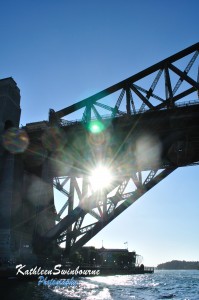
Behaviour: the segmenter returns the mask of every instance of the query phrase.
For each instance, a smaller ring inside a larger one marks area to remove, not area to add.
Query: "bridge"
[[[199,42],[130,77],[94,95],[58,111],[49,110],[49,120],[31,123],[19,129],[20,113],[20,91],[12,77],[0,80],[1,125],[0,164],[0,256],[8,260],[22,256],[28,259],[34,254],[45,253],[57,253],[60,244],[65,248],[66,255],[82,247],[101,230],[142,196],[179,167],[198,164],[199,160],[199,75],[198,60]],[[57,211],[55,204],[55,195],[61,195],[62,205]],[[78,119],[73,116],[77,113]]]

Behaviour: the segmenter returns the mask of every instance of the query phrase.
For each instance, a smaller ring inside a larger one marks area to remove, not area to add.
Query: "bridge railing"
[[[199,99],[195,100],[192,100],[176,103],[176,107],[182,107],[195,105],[199,105]],[[78,119],[70,121],[63,119],[61,119],[61,125],[64,126],[69,126],[81,123],[84,122],[80,119]],[[146,113],[147,112],[153,112],[153,110],[145,109],[143,109],[140,113],[140,110],[135,110],[135,113],[133,115]],[[110,119],[111,117],[110,113],[105,115],[101,115],[102,120]],[[121,113],[117,115],[114,117],[117,118],[124,116],[129,116],[125,113]],[[96,120],[97,119],[96,117],[92,117],[91,120],[92,121]],[[165,107],[160,110],[166,110],[167,108],[166,109]]]
[[[199,104],[199,99],[195,100],[186,101],[177,103],[176,102],[176,106],[179,107],[188,106],[195,105]]]
[[[29,132],[32,132],[40,130],[44,130],[48,128],[49,126],[49,122],[47,121],[39,121],[41,122],[27,123],[25,127]],[[73,126],[77,124],[83,123],[82,119],[78,119],[70,121],[62,119],[61,118],[60,124],[62,127]],[[176,107],[182,107],[195,105],[199,105],[199,99],[195,100],[192,100],[176,103]],[[135,111],[134,115],[142,113],[142,114],[147,112],[148,113],[152,112],[154,110],[144,109],[141,112],[138,110]],[[107,115],[101,115],[102,120],[112,119],[110,114],[105,114]],[[121,113],[117,115],[114,117],[116,118],[128,116],[126,113]],[[92,117],[91,120],[92,121],[96,120],[97,119],[96,117]],[[166,110],[166,108],[162,108],[162,110]]]

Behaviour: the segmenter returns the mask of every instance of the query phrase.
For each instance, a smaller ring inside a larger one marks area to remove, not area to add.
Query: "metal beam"
[[[113,211],[113,213],[108,216],[105,220],[97,222],[91,229],[87,231],[85,235],[79,239],[71,249],[71,251],[75,251],[77,249],[81,247],[85,244],[107,225],[124,211],[137,200],[144,194],[157,184],[162,180],[172,173],[176,168],[176,167],[172,168],[163,170],[160,174],[155,177],[150,181],[146,183],[143,189],[140,189],[136,190],[134,194],[130,196],[119,206]]]
[[[193,45],[169,57],[138,73],[120,82],[93,95],[70,106],[55,112],[57,118],[61,118],[84,107],[89,103],[93,104],[100,99],[101,99],[123,88],[125,88],[129,86],[133,83],[143,78],[160,69],[164,69],[165,65],[169,63],[171,64],[172,63],[188,55],[197,50],[199,50],[199,43],[197,43]]]
[[[183,79],[188,82],[188,83],[194,87],[195,87],[196,90],[199,90],[199,83],[198,83],[195,81],[190,77],[183,72],[175,66],[171,64],[170,63],[169,68]]]

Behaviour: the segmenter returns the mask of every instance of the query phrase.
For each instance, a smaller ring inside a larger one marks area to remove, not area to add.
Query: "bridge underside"
[[[194,105],[175,107],[168,110],[150,111],[145,113],[111,119],[106,119],[103,123],[106,129],[100,133],[94,134],[86,129],[86,126],[81,123],[56,129],[56,139],[59,143],[59,150],[49,152],[47,156],[48,161],[46,173],[50,175],[55,189],[60,192],[55,194],[62,199],[62,206],[57,213],[56,218],[57,224],[41,236],[43,241],[47,244],[54,239],[58,243],[66,246],[67,253],[75,250],[82,246],[114,219],[149,190],[170,174],[178,167],[197,164],[199,160],[199,102]],[[91,171],[96,168],[98,164],[108,167],[112,175],[112,182],[105,188],[95,189],[92,185]],[[33,173],[35,171],[27,166],[27,172]]]
[[[67,254],[77,249],[85,244],[102,229],[149,190],[179,167],[199,164],[199,103],[198,99],[199,87],[198,57],[199,43],[190,47],[134,75],[129,78],[75,104],[56,112],[50,109],[49,121],[27,124],[24,129],[28,135],[30,143],[28,148],[22,155],[24,167],[24,204],[29,196],[29,190],[34,197],[34,215],[29,223],[32,227],[31,231],[34,236],[35,251],[39,251],[53,243],[65,245]],[[92,180],[92,171],[99,166],[106,167],[111,174],[111,181],[96,187]],[[59,195],[62,206],[56,213],[54,203],[56,195]],[[76,111],[82,120],[73,122]],[[67,121],[62,118],[67,116]],[[104,116],[108,111],[109,115]]]

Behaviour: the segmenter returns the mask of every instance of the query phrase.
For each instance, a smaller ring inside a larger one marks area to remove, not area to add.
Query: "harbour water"
[[[42,285],[38,285],[38,281],[17,281],[11,279],[5,283],[6,282],[1,282],[1,290],[0,299],[3,300],[21,299],[20,300],[42,299],[63,300],[72,299],[95,300],[115,300],[119,299],[130,300],[130,299],[141,300],[172,299],[177,300],[199,300],[199,270],[165,271],[155,270],[154,274],[134,275],[99,276],[79,279],[76,286],[56,287],[49,287]]]

